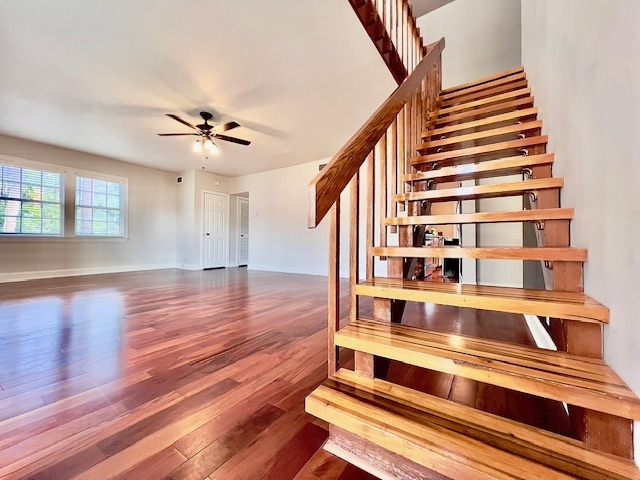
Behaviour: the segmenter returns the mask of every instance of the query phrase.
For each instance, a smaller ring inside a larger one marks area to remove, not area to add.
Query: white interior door
[[[226,267],[228,254],[228,235],[229,223],[228,219],[229,205],[228,195],[205,192],[203,211],[204,211],[203,240],[203,268],[213,268]]]
[[[240,233],[238,251],[238,262],[239,266],[244,266],[248,265],[249,247],[249,200],[241,198],[239,198],[239,227]]]

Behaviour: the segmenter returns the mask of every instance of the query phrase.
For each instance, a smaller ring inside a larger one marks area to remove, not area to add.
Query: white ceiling
[[[208,170],[231,177],[320,159],[334,154],[395,87],[392,78],[346,0],[279,0],[275,1],[181,0],[4,0],[0,1],[0,134],[16,136],[175,172],[199,168],[202,159],[192,152],[192,137],[158,137],[156,133],[188,132],[188,128],[163,115],[171,112],[195,124],[200,110],[214,111],[219,122],[236,120],[243,126],[227,133],[253,142],[247,147],[218,141],[223,153],[207,162]]]

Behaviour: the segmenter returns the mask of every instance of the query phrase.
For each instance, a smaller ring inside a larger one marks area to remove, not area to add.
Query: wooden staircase
[[[570,246],[569,225],[574,209],[560,207],[559,192],[565,181],[550,174],[555,157],[546,151],[547,137],[541,134],[542,125],[522,67],[437,92],[433,98],[421,91],[422,107],[415,105],[415,95],[396,115],[377,147],[361,140],[369,125],[353,137],[368,159],[361,174],[371,189],[367,219],[367,279],[358,281],[359,209],[360,184],[356,166],[343,175],[342,185],[351,184],[350,287],[349,325],[340,326],[336,258],[339,266],[339,201],[332,206],[332,248],[329,326],[329,379],[306,398],[307,411],[330,424],[330,438],[325,448],[382,478],[527,479],[640,479],[640,471],[633,462],[632,420],[640,420],[640,400],[603,360],[603,328],[610,321],[608,308],[583,293],[582,263],[587,260],[587,251]],[[389,382],[376,366],[382,358],[561,402],[565,402],[576,438],[570,438]],[[402,314],[406,301],[539,317],[557,346],[558,351],[402,325]],[[458,283],[440,283],[411,279],[413,259],[429,257],[542,261],[548,282],[545,289],[516,288]],[[425,226],[528,222],[535,223],[538,247],[421,247]],[[531,208],[512,211],[432,214],[431,207],[438,203],[501,197],[527,197]],[[373,317],[365,319],[359,312],[359,299],[373,297]],[[354,371],[347,369],[340,361],[340,348],[355,351]],[[387,277],[375,276],[373,258],[387,260]],[[334,183],[339,176],[340,154],[329,165]],[[408,131],[408,110],[420,116]],[[322,173],[313,182],[312,196],[325,178]],[[397,229],[397,245],[390,245],[390,229]],[[373,216],[374,206],[380,211],[377,222]],[[458,184],[439,189],[440,183]],[[491,185],[477,181],[492,178]],[[401,117],[403,132],[397,136]],[[380,178],[374,194],[375,176]],[[380,224],[377,236],[373,225]]]

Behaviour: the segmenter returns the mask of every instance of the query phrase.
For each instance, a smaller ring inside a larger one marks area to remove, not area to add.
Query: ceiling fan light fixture
[[[210,140],[212,139],[206,139],[204,143],[204,147],[210,154],[214,155],[218,155],[220,152],[219,148],[215,143]]]
[[[198,139],[199,140],[196,140],[193,146],[193,151],[196,153],[201,153],[203,150],[203,145],[202,140]]]

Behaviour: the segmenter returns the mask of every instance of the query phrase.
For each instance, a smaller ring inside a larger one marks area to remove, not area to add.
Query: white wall
[[[175,267],[176,258],[176,186],[174,174],[135,165],[107,158],[6,136],[0,136],[0,154],[61,166],[72,175],[75,169],[119,176],[128,178],[128,239],[72,238],[50,238],[0,237],[0,281],[8,281],[55,276]]]
[[[520,65],[520,0],[457,0],[419,18],[417,22],[426,43],[431,43],[442,37],[446,38],[446,46],[443,55],[443,88],[460,84]]]
[[[564,206],[575,207],[575,217],[571,226],[572,246],[589,248],[589,260],[585,265],[585,291],[611,309],[611,324],[605,328],[605,359],[636,392],[640,394],[640,335],[638,281],[640,277],[640,164],[639,160],[640,144],[640,33],[640,2],[633,0],[528,0],[522,3],[522,44],[523,62],[535,93],[546,133],[550,135],[549,151],[556,152],[554,175],[567,177],[561,198]],[[636,422],[636,458],[640,458],[640,425]]]
[[[177,225],[177,265],[181,268],[194,270],[202,268],[203,211],[203,191],[229,194],[229,178],[201,170],[194,170],[181,173],[184,182],[178,184],[177,197],[178,220]]]
[[[457,0],[418,19],[418,25],[426,42],[430,43],[444,36],[447,42],[443,55],[443,88],[458,85],[521,65],[521,48],[520,25],[521,18],[520,1],[514,0]],[[474,283],[522,287],[522,261],[493,261],[464,259],[462,265],[464,283]],[[522,228],[520,224],[485,225],[463,227],[463,245],[470,246],[522,245]],[[476,202],[463,202],[463,213],[518,210],[522,209],[522,201],[520,197],[483,200]],[[494,180],[482,180],[480,184],[491,184]],[[508,182],[510,178],[502,178],[499,182]]]
[[[308,198],[307,185],[319,171],[319,165],[328,163],[329,158],[294,166],[230,179],[230,193],[235,194],[248,192],[250,200],[249,234],[249,269],[320,275],[327,275],[329,246],[328,237],[328,214],[316,229],[307,228]],[[340,275],[348,278],[349,228],[349,188],[341,196],[341,262]],[[366,220],[366,200],[361,191],[360,214],[360,231],[364,232]],[[364,278],[366,244],[362,235],[360,245],[360,277]],[[376,260],[375,269],[377,275],[386,275],[386,262]],[[389,245],[397,244],[397,235],[390,235]],[[376,243],[380,231],[376,228]]]
[[[250,204],[249,227],[249,269],[326,275],[328,268],[328,232],[327,221],[323,221],[316,229],[307,229],[307,184],[318,172],[318,166],[328,160],[311,162],[299,165],[230,179],[230,194],[249,192]]]

